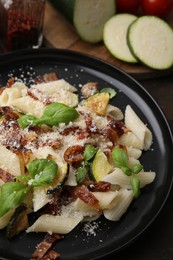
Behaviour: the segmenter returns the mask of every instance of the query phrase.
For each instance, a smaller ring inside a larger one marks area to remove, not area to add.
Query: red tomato
[[[117,13],[126,13],[137,14],[138,12],[139,7],[140,5],[140,1],[142,0],[115,0]]]
[[[164,18],[171,12],[173,5],[173,0],[141,0],[142,10],[143,8],[143,13],[146,15],[154,15],[158,16],[162,18]]]

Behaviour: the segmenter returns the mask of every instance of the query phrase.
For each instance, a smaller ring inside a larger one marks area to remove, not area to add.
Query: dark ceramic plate
[[[143,154],[141,160],[146,170],[154,170],[157,174],[155,182],[142,189],[142,193],[139,199],[135,200],[131,205],[128,210],[119,222],[114,222],[108,221],[103,218],[97,221],[98,227],[95,235],[88,235],[84,230],[83,225],[80,225],[56,245],[55,248],[61,255],[61,260],[69,260],[76,259],[87,260],[104,258],[116,253],[135,241],[154,220],[163,206],[168,196],[172,184],[171,157],[173,153],[172,136],[169,126],[160,108],[150,95],[132,78],[115,67],[98,59],[77,53],[63,50],[59,50],[39,49],[41,50],[22,51],[0,56],[0,86],[3,86],[7,81],[10,75],[22,79],[28,84],[38,75],[54,71],[58,73],[59,77],[65,79],[69,82],[77,87],[89,81],[95,81],[99,82],[101,87],[113,87],[118,93],[111,103],[119,107],[124,111],[127,104],[130,104],[148,126],[153,133],[154,141],[151,150]],[[31,256],[36,246],[43,238],[45,234],[27,234],[24,232],[10,241],[5,236],[5,230],[0,230],[0,257],[3,259],[17,260],[30,259]]]

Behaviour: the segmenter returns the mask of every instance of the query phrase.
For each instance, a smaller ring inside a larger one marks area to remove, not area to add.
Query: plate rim
[[[16,60],[21,59],[19,60],[23,59],[19,57],[19,53],[22,57],[22,55],[27,56],[34,55],[38,56],[43,54],[43,56],[45,55],[49,55],[51,52],[51,55],[59,54],[72,55],[76,55],[81,58],[86,58],[90,60],[94,61],[98,63],[102,63],[105,66],[117,71],[122,75],[123,75],[131,80],[136,83],[143,92],[144,92],[157,108],[162,117],[162,119],[169,133],[169,137],[171,141],[171,142],[173,146],[173,134],[169,123],[163,111],[157,102],[145,88],[135,79],[130,75],[119,68],[99,58],[89,55],[74,51],[61,49],[51,49],[45,48],[47,49],[27,50],[17,51],[10,53],[2,54],[1,57],[0,62],[0,66],[4,64],[3,57],[6,59],[5,64],[8,64],[11,57],[13,63],[15,59]],[[162,203],[157,211],[157,213],[139,233],[128,242],[116,251],[112,251],[111,253],[115,253],[118,252],[135,242],[136,239],[144,233],[157,217],[164,206],[168,198],[173,185],[173,175],[171,181],[171,182],[167,191],[166,197],[163,199]],[[88,259],[99,259],[100,257],[101,256],[91,258]],[[110,255],[106,253],[103,257],[106,256],[110,257],[108,256]]]

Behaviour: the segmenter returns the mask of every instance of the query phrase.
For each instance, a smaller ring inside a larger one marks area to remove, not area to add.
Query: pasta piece
[[[5,228],[8,224],[9,221],[13,214],[15,210],[13,209],[9,211],[2,217],[0,217],[0,229],[1,229]]]
[[[18,89],[20,92],[20,96],[25,96],[27,93],[27,89],[28,89],[26,85],[24,83],[20,82],[15,82],[11,87],[11,88],[16,89]]]
[[[141,149],[142,151],[143,147],[143,142],[132,132],[128,131],[128,132],[123,134],[117,141],[117,144],[126,145],[124,146],[135,148],[137,149]]]
[[[43,96],[52,102],[58,102],[63,103],[71,107],[74,107],[78,105],[78,95],[72,92],[76,92],[78,90],[75,88],[63,79],[60,80],[58,80],[50,82],[33,85],[32,86],[31,90],[33,93],[33,91],[37,94],[38,91],[43,94]]]
[[[35,221],[35,223],[26,230],[27,233],[32,232],[47,232],[51,234],[53,233],[66,234],[73,230],[83,219],[84,218],[80,215],[76,216],[68,216],[60,215],[62,216],[55,215],[57,216],[46,214],[45,214],[41,216]]]
[[[147,150],[149,149],[152,143],[152,134],[150,130],[147,127],[141,120],[134,111],[129,104],[126,108],[125,113],[125,123],[126,127],[132,131],[141,141],[143,145],[142,149]]]
[[[80,199],[81,198],[77,198],[77,199],[74,203],[74,209],[80,213],[83,217],[87,217],[86,216],[91,218],[92,217],[100,216],[100,215],[99,211],[94,208]]]
[[[42,208],[44,206],[50,201],[50,197],[47,194],[48,186],[46,185],[47,186],[38,187],[34,187],[33,190],[33,211],[35,212]]]
[[[96,197],[99,202],[99,205],[101,209],[111,208],[115,206],[118,200],[118,193],[119,195],[118,191],[109,191],[107,192],[93,192],[94,196]]]
[[[0,96],[0,106],[10,106],[12,105],[14,100],[18,99],[20,96],[20,91],[18,89],[6,88],[2,93]]]
[[[119,108],[112,105],[108,104],[108,107],[107,105],[105,116],[110,116],[117,120],[122,120],[123,118],[124,117],[122,112]]]
[[[115,170],[114,171],[103,178],[103,181],[105,181],[109,182],[114,185],[118,185],[117,184],[122,187],[127,189],[131,189],[131,185],[130,182],[131,176],[128,176],[124,174],[120,168],[115,168]],[[144,186],[153,182],[155,178],[155,172],[153,172],[149,171],[149,172],[142,171],[138,173],[137,176],[140,181],[140,188],[144,187]]]
[[[18,109],[22,112],[26,114],[31,114],[36,117],[38,118],[41,117],[45,108],[45,105],[41,102],[33,99],[32,97],[28,96],[23,96],[25,97],[21,97],[13,101],[13,106]]]
[[[126,147],[127,151],[128,157],[132,157],[136,159],[139,159],[142,154],[142,151],[139,149],[131,147]]]
[[[116,205],[111,209],[105,209],[103,212],[104,216],[108,219],[114,221],[118,221],[127,210],[133,199],[133,194],[131,190],[123,189],[122,188],[119,192],[119,200],[118,200]]]
[[[1,153],[0,160],[0,168],[1,168],[7,171],[13,175],[16,176],[21,175],[24,171],[24,166],[20,161],[19,157],[16,154],[9,150],[4,146],[0,144],[0,155]]]
[[[76,88],[63,79],[58,79],[60,80],[54,80],[56,81],[49,82],[38,84],[37,84],[30,86],[33,88],[35,88],[45,93],[50,94],[60,93],[62,89],[63,90],[71,92],[76,92],[77,90]]]
[[[156,173],[152,171],[147,171],[149,172],[145,171],[140,171],[142,172],[139,172],[137,176],[140,181],[140,187],[142,188],[147,185],[153,182],[156,176]]]

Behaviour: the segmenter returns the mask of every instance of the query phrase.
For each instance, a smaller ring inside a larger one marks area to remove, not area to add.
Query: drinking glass
[[[44,17],[45,5],[46,0],[0,0],[0,42],[1,42],[0,46],[3,51],[11,51],[19,49],[28,48],[38,48],[42,45],[43,33],[42,35]]]

